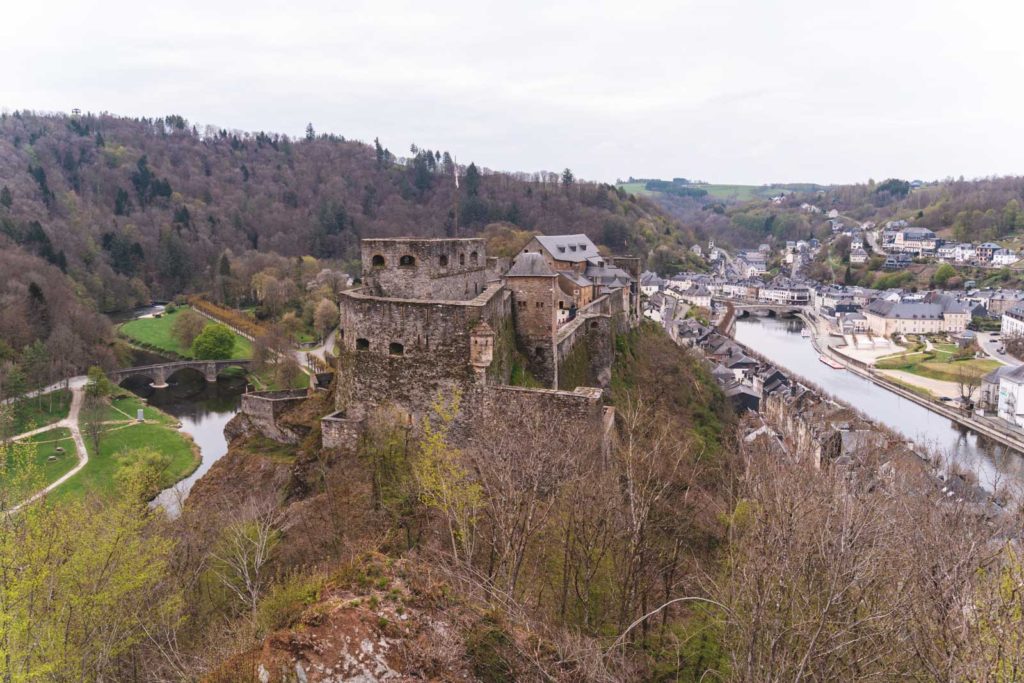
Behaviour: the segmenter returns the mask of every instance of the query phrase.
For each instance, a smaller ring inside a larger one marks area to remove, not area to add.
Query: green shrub
[[[259,603],[256,622],[265,633],[289,626],[295,622],[308,607],[319,599],[324,583],[323,577],[319,575],[304,575],[298,574],[287,577],[273,587],[270,591]]]
[[[514,645],[497,614],[491,613],[476,623],[466,638],[466,652],[474,673],[483,683],[510,683],[516,680],[515,672],[512,663],[512,650]]]

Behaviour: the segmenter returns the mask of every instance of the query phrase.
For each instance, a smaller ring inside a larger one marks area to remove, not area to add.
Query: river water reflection
[[[213,463],[226,453],[228,444],[223,432],[226,424],[238,411],[245,384],[244,378],[221,378],[215,383],[209,383],[198,373],[182,372],[170,378],[167,389],[154,389],[143,383],[126,383],[126,388],[147,399],[150,404],[178,418],[182,425],[181,430],[189,434],[200,448],[202,460],[200,466],[188,477],[158,495],[154,503],[163,506],[172,517],[180,513],[180,505],[195,482],[209,470]]]
[[[981,485],[990,489],[998,483],[1009,483],[1017,487],[1024,486],[1024,457],[950,421],[863,378],[845,370],[834,370],[821,362],[809,339],[801,336],[803,321],[753,317],[736,320],[735,339],[782,367],[802,377],[856,408],[871,418],[890,427],[932,451],[976,474]]]

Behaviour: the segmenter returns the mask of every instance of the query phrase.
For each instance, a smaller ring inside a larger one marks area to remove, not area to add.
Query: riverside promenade
[[[847,356],[828,343],[829,333],[821,331],[821,325],[814,315],[800,314],[801,319],[812,331],[811,342],[817,352],[841,364],[847,370],[864,378],[885,389],[919,405],[983,436],[1014,450],[1024,454],[1024,432],[1013,429],[996,419],[968,414],[959,409],[920,395],[902,386],[862,361]]]

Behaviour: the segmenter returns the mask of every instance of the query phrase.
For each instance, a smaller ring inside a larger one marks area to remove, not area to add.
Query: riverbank
[[[736,339],[784,372],[806,380],[821,388],[830,396],[837,397],[877,423],[902,435],[933,461],[949,463],[957,472],[972,472],[981,486],[989,490],[1005,486],[1007,482],[1024,487],[1024,461],[1019,452],[957,422],[921,403],[854,371],[833,370],[819,360],[820,353],[807,337],[800,335],[804,324],[795,320],[780,320],[772,318],[753,318],[737,321]]]
[[[999,425],[993,418],[969,416],[960,410],[917,392],[906,386],[902,386],[898,378],[891,378],[873,368],[863,361],[844,354],[841,350],[826,342],[832,335],[822,331],[815,316],[800,313],[800,318],[812,331],[810,339],[815,351],[838,362],[847,370],[885,389],[940,415],[1020,453],[1024,453],[1024,434]]]

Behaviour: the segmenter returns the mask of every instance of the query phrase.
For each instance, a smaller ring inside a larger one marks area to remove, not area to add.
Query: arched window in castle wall
[[[399,356],[404,355],[404,346],[400,343],[396,342],[392,342],[389,346],[389,354],[392,355]]]
[[[439,265],[442,267],[447,267],[449,262],[449,257],[446,255],[442,254],[439,258]]]
[[[459,258],[460,267],[465,265],[466,258],[464,253],[460,253]]]
[[[470,264],[473,265],[478,265],[478,258],[479,260],[478,254],[476,251],[472,251],[470,255]]]
[[[385,259],[383,255],[377,254],[372,257],[372,267],[376,268],[380,268],[385,266]]]
[[[369,340],[364,338],[357,338],[356,341],[356,351],[364,351],[369,350],[370,344]]]
[[[415,267],[415,258],[411,255],[404,255],[400,257],[399,266],[404,267]]]

